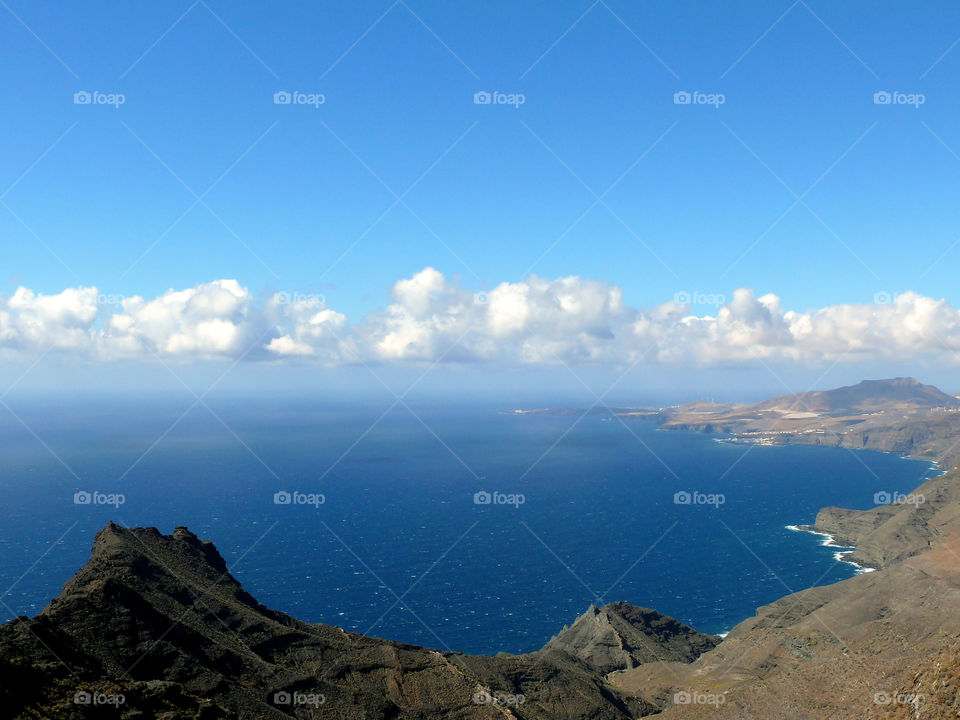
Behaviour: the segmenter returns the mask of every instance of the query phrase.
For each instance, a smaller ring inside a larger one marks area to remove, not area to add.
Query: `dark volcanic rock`
[[[60,596],[35,618],[19,618],[0,626],[0,717],[45,720],[73,718],[336,718],[366,720],[448,718],[517,718],[622,720],[656,712],[660,707],[612,688],[603,676],[605,665],[581,659],[560,645],[527,655],[471,656],[443,652],[352,634],[328,625],[305,623],[262,606],[236,582],[216,548],[182,527],[165,536],[154,528],[127,529],[112,523],[97,534],[91,559],[65,586]],[[660,657],[693,659],[699,647],[714,642],[670,618],[622,603],[602,609],[615,628],[630,664]],[[629,647],[643,635],[646,651]]]

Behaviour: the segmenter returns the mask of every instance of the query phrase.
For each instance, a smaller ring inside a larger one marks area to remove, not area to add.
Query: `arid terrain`
[[[736,441],[767,444],[796,443],[882,450],[949,463],[960,455],[954,442],[960,438],[960,399],[910,378],[896,378],[887,380],[864,381],[852,386],[826,391],[815,391],[777,397],[759,403],[736,405],[693,403],[661,410],[655,417],[662,427],[669,429],[686,429],[733,434]],[[641,415],[649,418],[649,410],[617,412],[621,416]]]

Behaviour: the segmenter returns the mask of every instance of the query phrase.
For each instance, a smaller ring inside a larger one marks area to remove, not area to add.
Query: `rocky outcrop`
[[[558,643],[528,655],[472,656],[442,652],[349,633],[329,625],[305,623],[262,606],[236,582],[216,548],[182,527],[165,536],[154,528],[127,529],[112,523],[97,534],[90,561],[65,586],[60,596],[34,618],[20,618],[0,626],[0,717],[45,720],[93,717],[156,718],[334,718],[376,720],[407,718],[484,718],[624,720],[658,711],[664,705],[615,690],[604,678],[604,672]],[[635,643],[644,632],[649,657],[693,658],[698,647],[709,648],[713,641],[665,616],[621,603],[610,614]]]
[[[592,668],[603,674],[632,668],[644,663],[659,661],[691,662],[714,647],[720,638],[703,634],[676,620],[652,610],[623,603],[614,603],[597,608],[593,606],[573,624],[547,643],[545,650],[562,650],[576,657]]]

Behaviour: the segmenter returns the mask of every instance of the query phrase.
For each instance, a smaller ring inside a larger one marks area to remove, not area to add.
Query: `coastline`
[[[879,452],[895,456],[905,460],[912,460],[930,463],[933,469],[938,469],[942,475],[948,471],[941,467],[942,456],[885,449],[878,447],[851,447],[843,444],[833,445],[825,445],[817,443],[798,441],[795,435],[788,434],[776,435],[759,433],[747,436],[733,431],[725,431],[723,436],[714,438],[714,442],[738,445],[755,445],[767,447],[783,447],[800,445],[819,447],[835,447],[858,451],[868,451]],[[662,427],[666,430],[672,430],[678,428]],[[710,433],[711,431],[700,430],[700,432]]]
[[[877,571],[877,568],[859,563],[852,559],[853,555],[856,550],[856,545],[838,543],[835,535],[818,529],[816,524],[810,525],[786,525],[785,529],[796,532],[804,532],[822,537],[821,546],[835,548],[834,557],[836,561],[854,566],[856,575]],[[877,451],[895,455],[906,460],[916,460],[928,462],[931,467],[925,472],[919,487],[926,481],[946,474],[948,471],[943,469],[939,461],[897,452],[881,450]]]
[[[870,451],[895,456],[901,459],[929,463],[929,468],[919,479],[917,487],[934,478],[949,473],[944,467],[945,458],[933,452],[934,446],[922,452],[895,450],[885,447],[852,447],[841,442],[833,446],[810,440],[821,433],[806,433],[800,434],[788,432],[777,433],[760,431],[753,431],[748,434],[727,428],[711,428],[699,426],[673,426],[657,421],[657,431],[691,430],[702,434],[713,435],[713,442],[734,445],[751,445],[767,447],[807,446],[844,448],[851,451]],[[820,546],[833,549],[834,561],[854,567],[854,576],[874,572],[880,568],[855,561],[853,557],[857,549],[856,545],[838,542],[836,535],[819,529],[815,524],[803,525],[784,525],[787,530],[812,534],[821,537]],[[521,415],[558,412],[554,409],[536,409],[532,410],[512,410],[512,414]],[[649,417],[657,417],[657,413],[650,412]],[[720,633],[721,638],[727,633]]]
[[[855,576],[876,571],[877,568],[862,564],[852,559],[856,549],[855,545],[838,543],[835,535],[824,531],[812,525],[786,525],[785,529],[796,532],[805,532],[821,537],[821,546],[836,549],[833,554],[836,561],[854,566]],[[730,431],[724,436],[714,438],[714,442],[745,445],[756,445],[770,447],[796,445],[819,445],[814,443],[798,442],[795,435],[785,434],[779,436],[759,434],[746,437],[734,431]],[[929,480],[947,474],[948,470],[942,466],[943,456],[931,456],[927,453],[915,453],[876,448],[847,448],[853,450],[867,450],[896,456],[901,459],[927,462],[931,466],[920,479],[919,487]],[[845,447],[841,444],[835,447]],[[915,492],[915,488],[910,492]]]
[[[817,528],[815,524],[808,525],[786,525],[785,529],[796,532],[804,532],[821,537],[821,546],[835,549],[833,556],[836,561],[853,566],[855,570],[855,576],[876,571],[877,568],[862,564],[852,559],[857,547],[853,545],[839,543],[834,535]],[[713,438],[715,442],[721,443],[770,447],[796,445],[817,445],[813,443],[797,442],[795,435],[784,434],[779,436],[759,434],[746,437],[736,432],[729,431],[722,436]],[[921,479],[920,485],[932,478],[945,475],[948,471],[942,467],[940,457],[931,458],[929,455],[895,451],[878,448],[857,448],[893,455],[905,460],[928,462],[930,466]]]
[[[835,561],[852,565],[855,569],[857,575],[875,571],[876,568],[863,565],[851,559],[856,547],[837,543],[835,537],[828,533],[818,530],[814,526],[806,525],[786,525],[785,529],[796,532],[804,532],[819,536],[823,539],[820,544],[824,547],[828,547],[838,549],[834,554]]]

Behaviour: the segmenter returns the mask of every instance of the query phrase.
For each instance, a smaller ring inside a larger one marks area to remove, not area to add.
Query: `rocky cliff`
[[[235,581],[216,548],[182,527],[167,536],[152,528],[127,529],[112,523],[98,533],[90,560],[36,618],[20,618],[0,626],[0,717],[43,719],[99,717],[134,718],[353,718],[371,720],[394,718],[591,718],[619,720],[652,713],[665,706],[615,690],[605,679],[604,669],[577,656],[577,649],[560,642],[528,655],[472,656],[447,653],[354,634],[326,625],[305,623],[262,606]],[[715,640],[660,614],[621,603],[607,608],[604,616],[649,656],[693,660],[698,648],[711,648]],[[622,664],[608,663],[611,668],[629,667],[633,660],[625,656]]]

